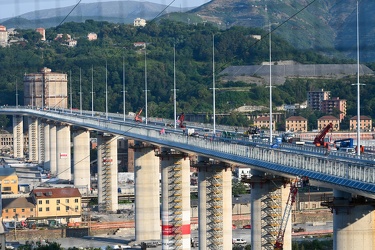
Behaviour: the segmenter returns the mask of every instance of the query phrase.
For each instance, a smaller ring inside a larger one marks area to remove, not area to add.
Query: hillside
[[[356,0],[348,0],[344,1],[338,0],[274,0],[270,1],[258,0],[213,0],[197,8],[192,9],[168,7],[159,19],[168,19],[193,24],[210,22],[221,29],[227,29],[234,26],[256,27],[268,30],[269,23],[271,23],[273,32],[290,43],[296,48],[303,50],[313,50],[319,53],[338,58],[350,58],[356,61]],[[125,1],[113,1],[87,4],[82,3],[73,11],[65,21],[83,22],[88,19],[118,23],[131,24],[135,18],[139,17],[150,21],[160,14],[166,6],[147,2]],[[360,62],[375,62],[375,50],[371,49],[375,46],[375,0],[361,0],[359,4],[360,52]],[[73,6],[69,7],[32,12],[1,22],[7,27],[25,28],[50,27],[58,25],[71,10]]]
[[[166,7],[166,5],[148,2],[128,1],[112,1],[110,2],[81,3],[70,13],[74,6],[29,12],[7,20],[0,20],[2,24],[9,28],[22,28],[22,29],[42,27],[46,28],[58,26],[67,15],[68,17],[64,22],[83,22],[86,20],[90,19],[98,21],[107,21],[115,23],[125,23],[129,24],[133,22],[135,18],[142,18],[147,20],[151,20],[161,13]],[[162,13],[167,14],[171,12],[187,11],[191,8],[179,8],[170,6]]]
[[[204,20],[215,23],[223,28],[234,26],[259,27],[264,29],[268,29],[268,24],[272,22],[272,30],[297,48],[306,50],[310,49],[330,55],[336,55],[338,51],[351,58],[356,59],[356,0],[339,1],[325,0],[314,1],[300,0],[266,1],[252,0],[214,0],[209,3],[191,11],[199,16]],[[375,2],[371,0],[361,0],[359,7],[361,61],[371,62],[375,61],[375,51],[371,49],[374,45],[375,25]]]

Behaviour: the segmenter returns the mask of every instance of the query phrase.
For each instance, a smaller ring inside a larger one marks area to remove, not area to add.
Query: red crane
[[[185,128],[186,127],[184,123],[184,118],[185,116],[183,111],[178,117],[178,120],[177,118],[179,125],[180,128]]]
[[[297,193],[298,191],[298,186],[300,182],[298,178],[296,178],[291,184],[290,191],[286,205],[280,226],[274,247],[275,250],[282,250],[283,248],[284,240],[284,236],[287,224],[289,219],[293,204],[295,202]]]
[[[328,143],[325,143],[324,139],[327,133],[333,128],[333,124],[331,123],[329,123],[315,138],[313,143],[318,147],[322,146],[327,147]]]
[[[137,112],[134,118],[135,121],[138,122],[142,122],[143,121],[141,117],[140,116],[143,110],[143,108],[141,108],[139,112]]]

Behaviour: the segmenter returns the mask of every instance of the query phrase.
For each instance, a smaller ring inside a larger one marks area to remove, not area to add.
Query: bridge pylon
[[[188,154],[165,148],[162,148],[162,150],[156,154],[160,159],[161,164],[162,202],[162,241],[163,249],[172,249],[179,250],[190,249],[190,240],[191,236],[190,229],[190,162]]]
[[[375,225],[374,225],[375,209],[374,211],[375,201],[372,199],[361,196],[355,196],[349,193],[337,190],[334,190],[334,198],[324,201],[321,204],[330,208],[333,215],[333,249],[337,250],[362,249],[366,250],[375,249]]]
[[[13,152],[14,158],[23,158],[24,156],[24,142],[23,123],[23,116],[21,115],[14,115],[13,118]]]
[[[199,225],[199,245],[200,249],[213,249],[217,250],[224,249],[232,249],[232,205],[231,182],[232,174],[230,165],[225,163],[207,159],[205,158],[200,158],[198,163],[194,164],[193,167],[198,167],[198,191],[199,201],[198,205],[199,215],[198,221]]]
[[[251,169],[251,178],[241,180],[244,182],[250,183],[251,187],[251,227],[252,225],[251,236],[252,248],[266,250],[274,250],[274,246],[281,223],[289,194],[290,189],[287,184],[291,181],[287,178],[279,177],[281,176],[270,175],[260,171]],[[288,220],[284,236],[284,250],[291,250],[291,220]]]
[[[161,229],[160,224],[160,198],[159,191],[160,187],[159,182],[159,171],[160,165],[159,158],[154,154],[157,147],[151,144],[136,141],[133,143],[135,144],[128,146],[134,150],[134,164],[135,198],[135,237],[136,241],[155,240],[160,240]]]
[[[100,211],[110,211],[115,212],[118,208],[118,191],[117,168],[117,137],[110,134],[102,133],[98,135],[97,139],[98,143],[97,145],[98,151],[98,203]]]

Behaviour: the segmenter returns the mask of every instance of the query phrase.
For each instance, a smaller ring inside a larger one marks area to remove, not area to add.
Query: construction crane
[[[178,117],[177,120],[180,128],[184,128],[186,127],[184,123],[185,116],[183,111]]]
[[[141,108],[139,112],[137,112],[134,118],[135,121],[138,122],[142,122],[143,121],[141,117],[140,116],[143,110],[143,108]]]
[[[333,124],[331,123],[329,123],[315,138],[313,143],[318,147],[322,146],[327,147],[328,145],[329,144],[325,142],[324,139],[327,133],[333,128]]]
[[[298,186],[300,186],[300,180],[301,179],[297,178],[291,182],[290,192],[288,198],[280,226],[274,247],[275,250],[281,250],[283,249],[284,241],[284,236],[287,224],[289,219],[293,204],[294,204],[298,190]]]

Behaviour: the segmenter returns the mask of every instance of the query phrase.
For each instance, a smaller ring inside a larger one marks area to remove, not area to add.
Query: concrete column
[[[252,176],[250,181],[251,185],[251,244],[253,249],[273,249],[277,236],[279,232],[290,191],[290,184],[284,185],[286,181],[281,177],[271,175],[267,175],[263,172],[251,169]],[[284,235],[283,246],[283,250],[291,250],[292,243],[291,240],[291,216],[289,215]]]
[[[159,191],[160,187],[159,182],[160,177],[159,172],[159,158],[155,155],[154,148],[150,145],[139,142],[135,142],[133,147],[134,151],[134,156],[135,202],[135,237],[136,241],[153,240],[160,240],[161,227],[160,224],[160,200]]]
[[[65,180],[71,180],[71,149],[70,126],[66,125],[58,125],[56,131],[56,156],[57,178]]]
[[[39,163],[39,134],[38,130],[39,130],[38,122],[38,118],[34,117],[28,117],[28,125],[29,145],[29,160],[33,162],[34,163]]]
[[[163,249],[175,249],[177,250],[190,249],[191,245],[190,240],[191,236],[190,225],[190,161],[188,155],[183,153],[168,149],[164,149],[158,156],[160,157],[162,173],[162,236],[162,241]]]
[[[230,166],[226,164],[212,161],[204,161],[197,164],[199,169],[198,176],[198,197],[199,201],[198,205],[199,215],[199,249],[232,249],[232,195],[231,188],[232,174]]]
[[[98,158],[98,197],[99,209],[102,211],[111,211],[115,212],[118,208],[118,194],[117,161],[117,137],[109,134],[99,134],[97,138]]]
[[[50,158],[50,153],[51,155],[50,148],[50,126],[48,123],[44,123],[44,159],[44,169],[49,170],[51,169]]]
[[[73,156],[74,186],[80,189],[81,194],[85,194],[89,192],[90,188],[90,132],[87,130],[80,129],[73,132],[73,148],[74,152]]]
[[[39,164],[41,164],[41,166],[44,166],[45,158],[45,140],[46,142],[45,135],[45,124],[43,120],[39,118],[38,119],[38,156]]]
[[[334,200],[332,204],[333,218],[333,250],[344,250],[357,249],[370,250],[375,249],[375,227],[374,220],[375,216],[373,204],[371,201],[367,201],[364,197],[352,197],[351,194],[336,190],[334,190]]]
[[[23,116],[20,116],[16,115],[14,116],[13,117],[13,152],[14,158],[24,158],[24,142],[23,123]]]
[[[56,175],[57,173],[57,145],[56,141],[57,135],[56,137],[57,128],[55,124],[50,124],[50,144],[49,142],[50,150],[50,170],[52,175]]]

